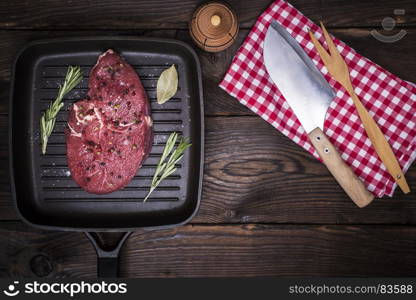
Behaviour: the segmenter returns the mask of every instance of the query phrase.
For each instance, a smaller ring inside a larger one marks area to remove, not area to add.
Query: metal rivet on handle
[[[324,148],[324,152],[327,153],[329,153],[329,149],[328,148]]]
[[[396,179],[400,179],[401,177],[401,175],[399,173],[396,177],[398,178]]]
[[[316,140],[320,141],[322,139],[320,138],[322,137],[318,136],[317,135]]]

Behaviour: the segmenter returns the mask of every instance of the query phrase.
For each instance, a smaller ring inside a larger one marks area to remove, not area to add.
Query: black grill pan
[[[87,233],[101,231],[132,231],[139,228],[153,229],[184,224],[194,216],[198,208],[201,196],[203,164],[204,129],[201,71],[198,58],[192,48],[181,42],[174,40],[125,37],[90,37],[57,39],[32,42],[19,52],[14,65],[10,109],[10,161],[12,192],[18,212],[22,219],[36,227],[53,230],[85,231],[92,240],[98,255],[106,258],[99,261],[99,275],[114,275],[118,250],[126,238],[122,238],[115,249],[101,249],[95,235]],[[121,54],[124,59],[135,68],[141,79],[150,100],[154,125],[154,139],[152,151],[130,184],[121,190],[105,195],[96,195],[85,192],[72,180],[67,164],[64,130],[69,106],[86,95],[89,72],[100,54],[110,48]],[[55,129],[49,140],[46,156],[41,154],[39,135],[39,122],[41,114],[56,97],[59,85],[63,82],[68,64],[81,66],[84,78],[80,85],[68,94],[64,100],[65,106],[58,115]],[[178,166],[178,170],[161,184],[145,204],[143,202],[167,138],[171,132],[177,132],[190,138],[192,144]],[[179,76],[179,89],[174,98],[162,105],[156,103],[156,83],[161,72],[172,64],[176,65]]]

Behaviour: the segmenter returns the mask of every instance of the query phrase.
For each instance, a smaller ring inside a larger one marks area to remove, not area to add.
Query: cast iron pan
[[[181,42],[174,40],[127,37],[89,37],[46,40],[33,42],[20,51],[15,61],[11,89],[10,117],[9,124],[10,165],[12,192],[17,211],[23,220],[35,227],[52,230],[84,231],[92,242],[98,254],[98,276],[116,276],[118,253],[129,233],[138,228],[152,229],[169,227],[186,223],[194,216],[198,208],[201,196],[203,164],[204,128],[201,71],[198,58],[192,48]],[[151,103],[154,126],[154,141],[151,153],[130,184],[121,190],[105,195],[96,195],[85,192],[72,180],[67,164],[64,130],[69,106],[86,95],[89,72],[100,54],[110,48],[118,52],[135,68],[141,79]],[[64,107],[58,115],[55,129],[49,140],[46,156],[41,154],[39,138],[39,117],[57,95],[59,85],[63,82],[68,64],[81,66],[84,76],[82,83],[65,97]],[[143,202],[167,138],[171,132],[177,132],[190,138],[192,145],[187,151],[176,172],[162,183],[147,202]],[[176,65],[179,76],[179,89],[174,98],[162,105],[156,103],[156,82],[161,72],[172,64]],[[111,248],[103,246],[101,234],[91,232],[125,232]]]

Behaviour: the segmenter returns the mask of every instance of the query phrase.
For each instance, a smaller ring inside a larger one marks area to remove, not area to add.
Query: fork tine
[[[330,54],[333,56],[339,56],[340,54],[334,43],[332,39],[322,22],[322,21],[320,22],[321,28],[322,30],[326,41],[329,49]]]
[[[329,63],[330,57],[329,53],[327,52],[318,40],[317,40],[312,31],[309,31],[309,34],[313,43],[315,46],[321,58],[325,65],[326,65]]]

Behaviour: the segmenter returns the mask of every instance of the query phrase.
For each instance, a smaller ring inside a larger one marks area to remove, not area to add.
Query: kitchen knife
[[[290,106],[305,130],[323,162],[351,199],[360,207],[368,205],[375,197],[367,190],[362,182],[342,159],[338,152],[323,132],[323,128],[326,112],[335,95],[332,89],[312,61],[292,36],[277,21],[273,21],[268,29],[264,43],[263,57],[266,68],[271,78]]]

